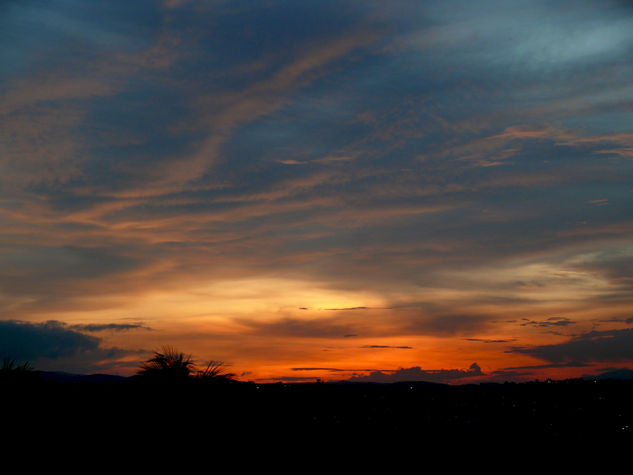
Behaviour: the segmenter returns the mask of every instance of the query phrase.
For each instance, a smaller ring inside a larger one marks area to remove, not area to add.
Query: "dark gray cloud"
[[[365,345],[360,348],[379,349],[413,349],[413,347],[407,346],[399,346],[379,345]]]
[[[560,327],[564,327],[575,324],[576,322],[568,318],[564,317],[551,317],[544,320],[539,321],[535,320],[531,320],[526,318],[522,318],[521,321],[520,326],[530,326],[540,328]]]
[[[298,367],[296,368],[291,368],[292,371],[321,371],[338,372],[347,371],[345,370],[340,368],[322,367]]]
[[[299,376],[295,377],[296,376],[280,376],[282,377],[270,378],[258,378],[258,381],[281,381],[290,383],[297,382],[312,382],[321,378],[307,376],[303,377]]]
[[[68,328],[74,330],[90,332],[111,331],[117,331],[115,332],[134,330],[138,329],[151,330],[151,328],[141,324],[124,324],[108,323],[106,324],[77,324],[69,325]]]
[[[513,381],[518,382],[539,379],[534,375],[538,375],[540,371],[552,369],[571,369],[591,366],[587,363],[569,361],[571,362],[557,363],[552,363],[537,365],[529,365],[510,367],[499,369],[491,372],[487,376],[487,381],[494,382],[500,382]]]
[[[366,337],[375,336],[426,335],[442,337],[447,337],[477,333],[488,329],[492,321],[491,317],[476,315],[431,315],[419,316],[416,309],[405,309],[402,313],[378,312],[367,317],[359,316],[353,316],[354,312],[350,311],[348,315],[340,314],[335,317],[304,319],[288,317],[271,321],[261,321],[239,318],[234,320],[258,333],[282,336],[289,336],[311,338],[350,338],[360,336]],[[388,320],[389,325],[379,331],[372,329],[372,323]],[[365,348],[397,348],[389,345],[369,345]],[[406,345],[399,347],[404,349]]]
[[[42,323],[31,323],[16,321],[0,321],[0,347],[6,355],[19,360],[33,360],[41,358],[49,358],[53,359],[71,356],[87,352],[95,352],[99,347],[99,338],[86,335],[68,328],[68,326],[58,321],[50,321]]]
[[[355,330],[354,325],[342,322],[335,318],[306,320],[290,318],[286,318],[277,320],[265,322],[245,319],[236,319],[237,322],[248,327],[253,331],[258,333],[271,335],[297,337],[306,338],[348,338],[355,333],[351,332]]]
[[[557,368],[573,368],[584,367],[589,366],[588,363],[583,362],[569,361],[571,362],[558,363],[554,363],[539,365],[531,365],[511,367],[503,368],[501,371],[532,370],[546,369]]]
[[[36,369],[62,369],[54,366],[56,362],[63,363],[65,369],[76,368],[89,370],[93,364],[109,360],[111,361],[133,353],[119,348],[105,348],[101,346],[101,339],[78,332],[62,322],[56,321],[49,321],[41,323],[31,323],[12,320],[0,321],[0,350],[3,356],[17,360],[34,362]]]
[[[4,315],[19,318],[24,314],[28,315],[32,309],[39,308],[51,312],[59,309],[78,308],[77,300],[84,300],[87,294],[94,296],[110,293],[115,289],[125,292],[141,282],[132,282],[124,283],[126,274],[143,267],[142,251],[134,252],[126,246],[116,248],[108,247],[54,246],[16,246],[12,252],[6,253],[0,244],[0,251],[5,265],[0,268],[0,308]],[[22,302],[16,306],[16,300]],[[7,298],[8,294],[15,298]],[[107,285],[102,284],[107,280]]]
[[[351,368],[343,369],[345,368],[322,367],[298,367],[296,368],[291,368],[292,371],[326,371],[335,373],[340,372],[366,372],[381,371],[377,369],[361,369],[355,368],[349,369]]]
[[[324,310],[336,311],[340,311],[359,310],[367,310],[371,308],[369,307],[364,306],[360,306],[358,307],[338,308],[328,308]]]
[[[511,370],[495,370],[488,375],[487,380],[489,382],[523,381],[531,379],[535,379],[532,372],[525,370],[521,371]]]
[[[633,360],[633,327],[621,330],[593,331],[580,335],[569,340],[558,344],[513,348],[511,352],[524,354],[553,363],[565,363],[616,362]]]
[[[491,317],[479,315],[463,315],[442,315],[426,317],[413,317],[403,324],[403,331],[419,334],[423,334],[439,336],[445,336],[466,335],[483,331],[490,327],[491,323]]]
[[[515,339],[492,339],[472,338],[466,338],[463,340],[470,341],[488,343],[507,343],[512,342],[517,340]]]
[[[388,383],[410,381],[421,381],[441,383],[449,383],[463,380],[471,377],[475,377],[484,375],[477,363],[473,363],[467,370],[457,369],[424,370],[418,366],[409,368],[402,368],[393,372],[375,371],[365,376],[356,376],[349,379],[348,382],[365,382]]]
[[[139,256],[126,256],[125,250],[117,250],[105,247],[99,248],[95,247],[83,248],[78,246],[46,247],[21,246],[21,248],[15,247],[11,255],[5,257],[5,263],[0,274],[0,283],[5,288],[11,290],[27,285],[26,278],[31,276],[33,272],[37,271],[40,277],[39,284],[46,283],[51,285],[58,281],[80,280],[89,277],[96,277],[115,274],[139,267]]]

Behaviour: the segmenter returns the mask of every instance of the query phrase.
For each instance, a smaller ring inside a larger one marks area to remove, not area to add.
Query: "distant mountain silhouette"
[[[117,375],[103,374],[88,374],[90,375],[68,373],[64,372],[44,371],[36,371],[35,373],[38,375],[40,380],[44,382],[67,383],[114,383],[129,380],[129,378]]]

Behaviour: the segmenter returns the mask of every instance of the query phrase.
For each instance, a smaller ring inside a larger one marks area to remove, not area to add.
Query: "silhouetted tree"
[[[140,376],[176,379],[186,379],[191,375],[195,368],[195,363],[191,356],[181,352],[170,346],[163,346],[161,349],[154,352],[154,356],[144,363],[138,373]]]
[[[231,381],[235,375],[226,371],[226,367],[224,363],[225,362],[212,360],[208,362],[206,368],[197,371],[196,377],[203,380],[210,381]]]

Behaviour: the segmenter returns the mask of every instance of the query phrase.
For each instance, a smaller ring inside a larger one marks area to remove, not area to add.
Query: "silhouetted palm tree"
[[[232,380],[235,375],[231,373],[226,372],[225,366],[224,362],[220,361],[210,360],[207,364],[206,368],[202,370],[198,370],[196,376],[198,378],[204,380],[229,381]]]
[[[163,346],[161,349],[154,352],[154,356],[145,362],[142,366],[138,374],[143,376],[176,379],[186,379],[191,375],[195,368],[195,363],[191,355],[187,355],[170,346]]]

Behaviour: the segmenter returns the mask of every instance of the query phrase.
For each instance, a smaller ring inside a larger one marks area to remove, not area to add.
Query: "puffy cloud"
[[[484,374],[477,363],[473,363],[468,369],[453,369],[425,370],[418,366],[409,368],[402,368],[393,372],[375,371],[365,376],[356,376],[349,379],[348,382],[366,382],[387,383],[413,381],[420,381],[440,383],[462,382],[469,378],[483,376]]]

